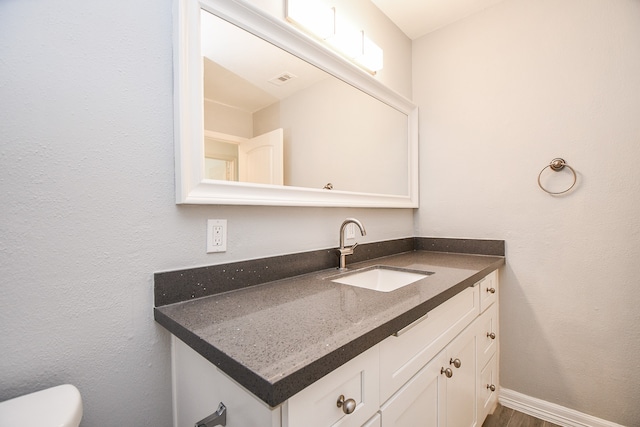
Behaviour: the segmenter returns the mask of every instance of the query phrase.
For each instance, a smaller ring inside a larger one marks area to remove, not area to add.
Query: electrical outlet
[[[209,219],[207,222],[207,253],[224,252],[226,251],[227,241],[227,220],[215,219]]]
[[[346,229],[346,238],[349,239],[355,239],[355,224],[353,223],[348,223]]]

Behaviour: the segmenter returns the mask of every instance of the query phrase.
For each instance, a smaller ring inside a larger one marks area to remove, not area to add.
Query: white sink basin
[[[349,274],[332,279],[333,282],[383,292],[390,292],[425,278],[434,273],[400,270],[383,266],[375,266]]]

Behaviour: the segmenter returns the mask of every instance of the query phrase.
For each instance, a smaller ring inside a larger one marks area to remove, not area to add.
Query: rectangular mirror
[[[285,23],[265,14],[249,4],[235,0],[176,0],[175,81],[176,115],[176,177],[177,203],[237,204],[256,205],[386,207],[412,208],[418,206],[417,161],[417,109],[410,101],[390,90],[368,74]]]

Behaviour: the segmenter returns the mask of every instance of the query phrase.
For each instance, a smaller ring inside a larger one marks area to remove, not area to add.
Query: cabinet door
[[[443,368],[449,364],[445,350],[443,351],[424,367],[395,394],[381,407],[382,427],[445,427],[445,376],[442,372]]]
[[[446,425],[452,427],[472,427],[477,424],[476,395],[476,333],[474,327],[469,327],[456,338],[447,348],[447,355],[446,366],[451,370],[452,376],[446,379]]]

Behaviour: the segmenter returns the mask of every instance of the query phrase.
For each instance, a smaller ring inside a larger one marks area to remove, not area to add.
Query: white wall
[[[214,102],[206,99],[203,104],[203,115],[204,129],[236,136],[247,138],[251,138],[253,136],[253,121],[252,114],[238,109]]]
[[[414,41],[414,99],[421,109],[421,207],[418,217],[418,235],[506,239],[507,263],[501,284],[501,325],[502,337],[501,386],[624,425],[640,425],[639,312],[640,238],[640,2],[633,0],[508,0],[481,13]],[[536,180],[541,169],[559,155],[578,171],[578,185],[572,193],[562,197],[549,196],[538,188]]]
[[[337,79],[324,79],[254,114],[254,130],[257,135],[282,127],[284,131],[284,181],[286,185],[311,188],[321,188],[328,183],[332,183],[334,190],[401,195],[409,195],[409,190],[405,172],[408,167],[408,148],[406,143],[408,139],[407,116]],[[405,132],[400,136],[397,130],[405,128]]]
[[[152,319],[153,272],[338,246],[338,226],[346,216],[357,216],[367,227],[368,235],[358,241],[377,241],[413,235],[413,210],[191,206],[174,205],[171,0],[138,0],[126,3],[31,0],[0,0],[0,230],[0,400],[48,386],[69,382],[78,386],[85,402],[84,426],[171,426],[169,345],[168,333]],[[229,226],[228,252],[221,254],[205,254],[206,218],[227,218]],[[410,51],[396,66],[410,72]]]

